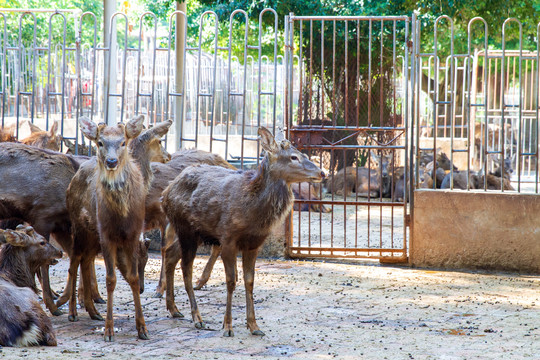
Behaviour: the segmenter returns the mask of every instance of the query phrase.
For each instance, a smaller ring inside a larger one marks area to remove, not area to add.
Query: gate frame
[[[388,20],[405,22],[404,63],[404,95],[402,117],[404,143],[403,147],[387,146],[366,146],[361,148],[372,149],[382,149],[386,148],[403,149],[404,165],[405,170],[404,177],[405,184],[404,189],[403,212],[403,247],[399,249],[365,248],[337,248],[333,249],[319,248],[312,248],[320,254],[304,254],[300,253],[305,247],[293,247],[293,210],[286,220],[285,225],[285,253],[288,258],[314,258],[318,257],[331,258],[350,258],[377,259],[381,262],[392,263],[399,263],[408,262],[408,252],[407,239],[411,238],[412,231],[413,191],[414,182],[407,180],[412,178],[413,170],[411,163],[413,152],[413,122],[412,118],[414,102],[414,96],[415,70],[414,61],[416,48],[412,46],[410,38],[416,34],[416,14],[412,18],[405,16],[296,16],[291,12],[285,19],[285,47],[286,77],[285,82],[284,121],[287,139],[292,140],[291,135],[293,115],[293,95],[294,59],[293,55],[294,45],[294,21],[302,20],[321,21],[383,21]],[[356,202],[356,205],[381,206],[381,203]],[[355,255],[334,255],[332,251],[353,252]],[[329,204],[334,201],[306,201],[306,203]],[[368,254],[373,252],[378,253],[378,257]],[[366,252],[368,255],[357,255],[360,252]],[[382,253],[391,253],[391,256],[383,256]],[[363,130],[378,129],[371,127],[367,127]],[[350,129],[362,131],[362,127]],[[330,255],[321,254],[330,251]],[[407,228],[409,228],[409,235],[407,238]],[[394,253],[402,253],[395,257]],[[408,92],[411,85],[411,93]]]

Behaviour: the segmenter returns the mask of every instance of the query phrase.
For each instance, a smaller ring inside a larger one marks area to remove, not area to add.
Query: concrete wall
[[[540,196],[527,194],[428,190],[415,190],[413,227],[410,248],[410,262],[412,266],[471,269],[490,269],[516,271],[530,273],[540,273]]]

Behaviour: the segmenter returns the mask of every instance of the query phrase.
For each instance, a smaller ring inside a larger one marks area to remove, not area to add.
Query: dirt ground
[[[152,254],[147,267],[146,290],[142,297],[143,310],[151,339],[147,341],[137,340],[132,297],[127,284],[119,275],[115,297],[115,313],[116,341],[110,345],[102,340],[104,322],[91,320],[83,309],[79,311],[80,322],[69,323],[66,314],[52,319],[58,338],[58,347],[20,348],[2,348],[1,358],[56,359],[101,358],[112,359],[166,359],[170,358],[233,359],[255,358],[262,359],[510,359],[540,359],[540,276],[497,273],[430,271],[391,266],[382,266],[377,263],[339,263],[267,259],[258,259],[254,294],[258,324],[266,334],[263,338],[251,336],[245,326],[245,304],[243,281],[239,281],[233,303],[234,338],[222,338],[221,325],[225,308],[226,290],[222,265],[219,260],[207,286],[196,293],[201,313],[211,330],[196,330],[192,323],[187,298],[181,282],[181,271],[177,269],[176,284],[177,305],[187,319],[172,319],[166,310],[164,299],[154,299],[152,295],[157,284],[160,261],[159,254]],[[62,290],[69,260],[64,259],[52,269],[52,284],[55,289]],[[101,294],[105,295],[103,262],[98,259],[97,270]],[[196,275],[201,272],[207,257],[201,256],[196,259]],[[107,306],[97,304],[98,310],[105,316]]]

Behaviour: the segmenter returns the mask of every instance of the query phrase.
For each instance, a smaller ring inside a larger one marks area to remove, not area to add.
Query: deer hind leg
[[[102,243],[102,250],[105,263],[106,267],[106,276],[107,298],[107,312],[104,335],[104,339],[106,342],[110,342],[114,341],[114,330],[113,307],[113,295],[116,285],[116,275],[115,271],[116,267],[116,254],[117,250],[115,246],[106,241]],[[107,246],[103,246],[104,243]]]
[[[181,257],[181,251],[179,241],[175,241],[170,244],[163,250],[165,254],[165,264],[161,266],[165,266],[166,286],[166,306],[172,317],[177,318],[183,318],[184,316],[180,312],[176,306],[174,299],[174,274],[176,265]]]
[[[98,286],[95,269],[95,257],[93,257],[92,262],[90,266],[91,268],[90,277],[91,289],[90,287],[91,293],[91,297],[94,303],[103,304],[107,303],[106,302],[101,296],[99,292]]]
[[[234,246],[223,246],[221,255],[225,270],[227,289],[227,299],[225,317],[224,315],[223,330],[224,328],[223,336],[228,337],[234,336],[232,325],[232,299],[236,284],[236,259],[237,251]]]
[[[175,241],[176,234],[171,225],[167,225],[166,229],[162,228],[160,229],[161,235],[161,251],[162,263],[160,273],[160,278],[156,290],[155,294],[152,296],[155,298],[162,298],[163,294],[167,288],[166,283],[166,257],[165,252],[167,247]],[[180,252],[178,249],[178,255]]]
[[[182,270],[185,289],[190,301],[192,318],[196,328],[201,329],[206,327],[199,312],[194,293],[192,281],[193,264],[196,253],[197,245],[196,239],[192,236],[186,239],[187,241],[182,242],[181,246],[182,258],[181,266]],[[169,274],[170,270],[171,269],[167,269]],[[167,296],[170,294],[167,291]],[[169,283],[169,278],[167,280]]]
[[[258,249],[253,250],[249,250],[243,251],[242,257],[246,299],[246,304],[247,326],[250,331],[253,335],[262,336],[266,334],[260,330],[256,322],[254,308],[253,292],[254,286],[254,275],[255,263],[258,251]]]
[[[217,245],[213,245],[211,249],[211,254],[201,276],[197,282],[196,287],[195,285],[194,290],[199,290],[206,284],[209,279],[215,263],[221,252],[221,247]]]
[[[96,268],[93,268],[94,262],[94,256],[85,256],[81,262],[81,281],[83,285],[83,300],[86,309],[91,319],[96,320],[104,320],[95,307],[92,296],[92,278]]]
[[[138,270],[138,256],[137,252],[134,252],[130,255],[126,255],[127,264],[127,272],[124,276],[129,284],[131,288],[134,302],[135,311],[136,327],[138,334],[139,339],[145,340],[149,340],[148,331],[145,322],[141,304],[140,295],[140,286]]]

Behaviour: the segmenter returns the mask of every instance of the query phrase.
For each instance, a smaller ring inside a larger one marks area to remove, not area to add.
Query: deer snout
[[[116,168],[118,164],[118,159],[114,158],[107,158],[105,162],[107,167],[107,169],[112,170],[116,169]]]

